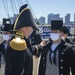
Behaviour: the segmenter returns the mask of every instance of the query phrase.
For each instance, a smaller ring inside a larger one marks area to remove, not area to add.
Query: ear
[[[64,34],[66,35],[67,38],[68,36],[68,34]]]
[[[28,27],[26,27],[26,31],[28,31]]]
[[[59,35],[60,39],[63,35],[63,32],[60,32],[60,37]]]
[[[62,31],[61,33],[62,37],[64,34]]]

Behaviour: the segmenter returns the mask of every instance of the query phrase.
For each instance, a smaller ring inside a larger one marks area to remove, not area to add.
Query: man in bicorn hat
[[[50,36],[52,41],[47,43],[47,45],[42,48],[45,50],[42,51],[41,56],[39,68],[39,72],[38,75],[70,75],[70,68],[71,70],[72,75],[75,75],[75,48],[72,46],[73,45],[62,40],[63,33],[60,31],[60,29],[63,25],[63,21],[59,20],[52,20],[51,23],[51,31]]]
[[[20,12],[14,24],[14,31],[16,31],[15,37],[14,35],[9,42],[8,47],[7,45],[6,58],[6,62],[5,71],[5,75],[32,75],[33,67],[33,60],[32,56],[33,54],[37,54],[38,52],[38,47],[41,51],[42,46],[41,48],[41,45],[39,45],[31,46],[30,42],[28,41],[28,37],[30,36],[33,31],[34,28],[34,30],[38,30],[38,29],[35,22],[30,9],[25,7],[27,6],[25,5],[24,5],[20,8]]]

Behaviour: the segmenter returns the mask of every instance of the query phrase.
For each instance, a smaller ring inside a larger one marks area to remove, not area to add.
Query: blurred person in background
[[[72,44],[72,43],[68,38],[70,33],[68,28],[65,26],[63,26],[60,30],[63,34],[62,39],[67,42]]]
[[[4,59],[5,61],[5,54],[7,47],[8,42],[11,37],[10,27],[13,25],[9,24],[5,24],[3,28],[1,28],[2,36],[4,41],[0,44],[0,54],[2,55],[3,53]],[[0,58],[1,60],[1,55]]]

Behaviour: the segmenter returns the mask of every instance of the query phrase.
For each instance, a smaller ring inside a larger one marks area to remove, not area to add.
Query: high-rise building
[[[48,13],[47,24],[51,24],[51,21],[54,15],[53,13],[49,14]]]
[[[15,21],[18,16],[18,14],[14,14],[14,19]]]
[[[51,20],[62,20],[64,19],[60,17],[60,14],[49,14],[48,17],[48,24],[51,24]]]
[[[40,25],[41,24],[45,24],[45,17],[40,17],[39,20]]]
[[[67,14],[65,17],[65,23],[66,25],[70,25],[70,14]]]
[[[14,22],[14,17],[10,17],[11,24],[15,23]]]
[[[19,14],[14,14],[14,16],[12,17],[10,17],[11,24],[13,24],[16,19],[18,15]]]
[[[52,19],[53,20],[59,20],[59,14],[55,14]]]

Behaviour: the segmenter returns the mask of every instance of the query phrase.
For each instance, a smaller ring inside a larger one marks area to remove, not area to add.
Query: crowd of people
[[[31,11],[30,8],[27,7],[27,4],[21,6],[19,10],[20,11],[18,16],[15,21],[13,25],[9,24],[5,24],[4,26],[5,27],[1,29],[3,38],[4,40],[0,45],[0,62],[1,62],[1,54],[3,54],[5,62],[5,74],[3,75],[32,75],[33,71],[33,55],[35,55],[38,59],[41,55],[40,62],[38,71],[38,75],[70,75],[70,71],[72,74],[73,75],[75,75],[75,47],[74,47],[72,42],[67,38],[68,36],[69,31],[67,27],[63,26],[63,21],[61,20],[52,20],[51,23],[51,29],[49,41],[42,41],[41,35],[37,33],[39,30],[36,23],[34,19]],[[0,63],[0,67],[1,67],[1,63]]]

